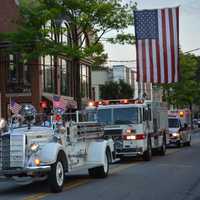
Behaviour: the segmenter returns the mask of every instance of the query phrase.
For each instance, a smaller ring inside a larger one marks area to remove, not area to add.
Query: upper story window
[[[54,79],[55,75],[54,70],[54,57],[52,56],[47,55],[47,56],[41,58],[41,62],[43,73],[43,86],[44,92],[53,93],[54,93],[55,89],[55,83]]]
[[[69,29],[69,27],[67,21],[63,20],[60,27],[60,42],[65,45],[70,45],[71,43],[71,35]]]
[[[14,55],[10,54],[8,57],[8,61],[7,76],[7,93],[30,93],[31,91],[31,66],[20,63],[19,58],[20,58],[19,55]]]
[[[51,41],[55,41],[57,43],[62,43],[64,45],[70,45],[71,43],[71,35],[69,25],[66,20],[64,20],[60,19],[62,20],[47,21],[44,27],[45,29],[44,34],[46,34],[46,38],[50,40]]]

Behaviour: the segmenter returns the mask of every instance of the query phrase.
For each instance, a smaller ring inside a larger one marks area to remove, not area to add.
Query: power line
[[[188,53],[200,50],[200,48],[196,48],[196,49],[189,50],[189,51],[183,53]]]
[[[136,60],[107,60],[107,62],[111,62],[120,63],[136,63]],[[184,52],[185,54],[196,51],[200,50],[200,48],[197,48]]]
[[[106,62],[136,62],[136,60],[109,60]]]

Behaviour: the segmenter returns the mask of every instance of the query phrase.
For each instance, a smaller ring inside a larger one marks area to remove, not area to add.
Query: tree
[[[21,19],[19,23],[19,29],[14,33],[9,33],[1,35],[3,39],[12,43],[12,48],[8,49],[13,53],[19,53],[22,57],[23,62],[27,62],[45,55],[60,56],[69,57],[73,59],[74,63],[75,72],[77,76],[77,84],[76,88],[78,105],[81,101],[80,88],[80,72],[79,63],[81,59],[99,60],[98,58],[104,57],[103,52],[103,46],[101,42],[102,37],[107,33],[114,30],[118,33],[107,40],[114,43],[118,42],[121,43],[134,43],[134,36],[130,34],[126,34],[122,31],[130,25],[133,25],[133,11],[136,7],[135,3],[123,4],[123,0],[29,0],[31,1],[24,0],[20,0],[20,9]],[[67,37],[70,42],[64,43],[60,41],[60,34],[68,31]]]
[[[128,84],[122,80],[118,81],[120,82],[110,81],[105,83],[105,85],[102,85],[100,88],[101,99],[124,99],[133,98],[133,95],[134,91],[132,87]]]
[[[164,86],[164,91],[165,97],[169,104],[174,105],[180,108],[189,107],[192,112],[192,108],[193,104],[200,105],[200,84],[198,71],[200,71],[200,58],[192,54],[185,54],[181,53],[180,56],[180,80],[179,82],[167,85]]]

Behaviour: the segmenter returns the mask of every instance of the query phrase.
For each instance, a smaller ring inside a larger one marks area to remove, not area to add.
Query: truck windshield
[[[102,109],[98,110],[97,114],[97,118],[98,122],[105,123],[106,125],[119,124],[133,124],[138,123],[138,108],[137,108],[131,107],[133,108],[116,108]]]
[[[111,109],[100,109],[99,111],[98,109],[97,116],[97,121],[101,123],[106,123],[104,124],[108,125],[112,124],[112,118]]]
[[[170,118],[172,119],[168,119],[169,128],[179,128],[179,120],[175,118],[174,119]]]
[[[113,120],[114,124],[133,124],[138,123],[138,108],[133,108],[133,107],[131,108],[117,108],[113,109]]]
[[[86,113],[86,121],[96,121],[96,110],[87,110]]]

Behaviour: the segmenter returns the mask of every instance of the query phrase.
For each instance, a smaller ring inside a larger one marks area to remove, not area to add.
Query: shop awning
[[[66,104],[66,109],[77,109],[77,102],[71,97],[62,96],[64,101]],[[42,96],[48,100],[52,102],[53,100],[53,95],[48,93],[43,93],[43,95]]]

